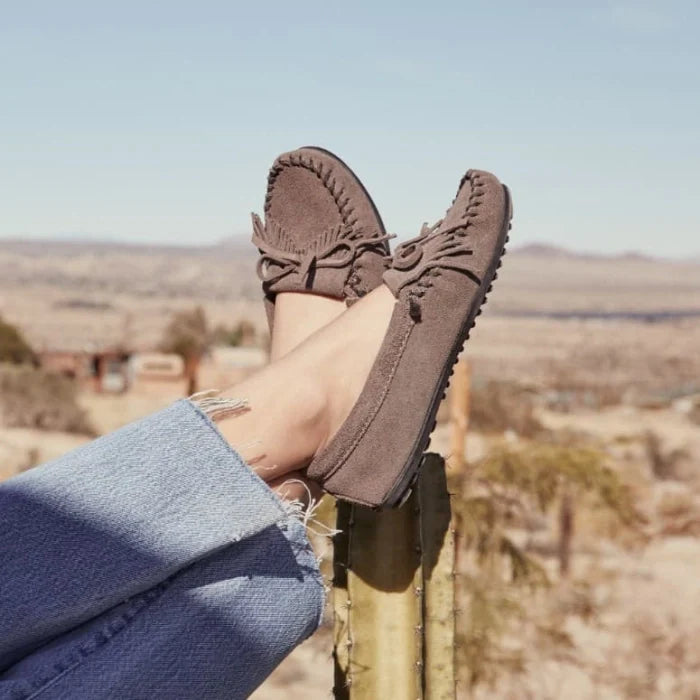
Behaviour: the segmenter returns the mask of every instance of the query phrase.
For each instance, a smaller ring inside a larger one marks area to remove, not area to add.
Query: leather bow
[[[429,228],[424,225],[419,236],[400,245],[394,253],[393,266],[384,276],[385,281],[396,297],[405,286],[416,283],[429,271],[435,269],[448,269],[463,273],[480,285],[480,280],[467,260],[474,254],[462,235],[463,227],[459,226],[443,231],[438,231],[442,221]],[[425,292],[415,289],[414,296],[420,297]]]
[[[348,225],[339,225],[322,236],[316,246],[305,251],[296,251],[282,250],[280,246],[273,245],[267,241],[265,227],[259,217],[253,214],[253,235],[252,240],[261,253],[257,266],[257,274],[265,284],[272,285],[291,274],[298,274],[305,282],[313,271],[323,268],[343,268],[352,263],[361,248],[374,245],[389,239],[392,236],[384,235],[369,239],[365,238],[354,239],[348,236],[353,231]],[[271,265],[278,269],[271,270]],[[281,230],[278,236],[283,237]]]

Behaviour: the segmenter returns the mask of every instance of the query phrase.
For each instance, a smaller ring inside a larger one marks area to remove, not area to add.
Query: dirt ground
[[[547,522],[535,533],[512,532],[512,537],[536,543],[535,553],[552,576],[553,588],[525,600],[530,615],[507,641],[523,658],[519,672],[504,670],[493,685],[478,686],[473,698],[598,700],[610,698],[691,700],[700,697],[700,412],[692,408],[700,393],[700,316],[700,265],[640,259],[601,259],[530,252],[508,257],[502,281],[472,335],[467,352],[475,395],[488,402],[488,381],[517,384],[536,398],[536,418],[547,431],[571,433],[605,451],[621,479],[633,489],[638,509],[645,515],[644,538],[626,539],[594,511],[577,512],[571,575],[567,581],[558,580],[554,555],[555,523]],[[0,247],[0,314],[19,323],[39,349],[60,343],[76,348],[131,339],[148,348],[174,309],[202,302],[213,325],[248,318],[264,330],[265,322],[247,257],[232,268],[224,255],[173,250],[155,259],[151,251],[64,249],[50,255],[7,245]],[[328,699],[332,685],[331,636],[327,626],[297,649],[254,695],[255,700]],[[0,479],[69,451],[89,439],[83,436],[0,426]],[[176,395],[96,395],[87,391],[79,397],[98,433],[104,433],[167,405]],[[527,439],[511,430],[495,435],[471,429],[465,444],[467,459],[476,463],[498,440],[517,445]],[[566,633],[567,645],[542,643],[541,628],[554,625]],[[431,449],[447,454],[448,428],[443,422],[436,428]],[[611,312],[610,316],[596,317],[591,311]],[[582,617],[581,605],[591,612]]]

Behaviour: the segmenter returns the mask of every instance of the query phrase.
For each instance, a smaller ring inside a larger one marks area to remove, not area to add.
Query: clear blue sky
[[[676,256],[700,254],[700,4],[697,0],[573,2],[335,2],[131,1],[25,1],[4,3],[0,25],[0,237],[53,237],[71,235],[145,242],[212,242],[229,235],[247,235],[249,210],[261,208],[267,169],[277,153],[304,144],[319,144],[337,152],[355,169],[372,192],[390,230],[406,235],[416,233],[422,221],[439,218],[452,198],[459,179],[468,166],[492,170],[513,189],[516,241],[546,241],[584,250],[615,251],[633,249]]]

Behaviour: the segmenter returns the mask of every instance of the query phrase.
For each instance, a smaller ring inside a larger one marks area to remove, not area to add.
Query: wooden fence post
[[[450,386],[450,438],[448,463],[452,474],[462,474],[466,467],[465,444],[469,423],[470,399],[470,369],[466,360],[462,357],[455,366]]]

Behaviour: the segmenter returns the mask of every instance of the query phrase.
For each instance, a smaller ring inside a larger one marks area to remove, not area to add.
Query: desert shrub
[[[482,685],[492,685],[500,675],[507,672],[516,673],[524,670],[522,650],[511,648],[503,642],[513,625],[523,622],[527,614],[520,601],[523,589],[533,590],[550,585],[546,573],[540,563],[516,545],[507,532],[512,515],[510,499],[502,499],[480,491],[452,501],[453,510],[457,525],[458,540],[468,556],[466,571],[459,574],[458,586],[468,592],[468,604],[460,620],[456,652],[460,673],[471,690]]]
[[[665,536],[697,536],[700,532],[700,504],[696,499],[692,490],[684,484],[675,481],[656,488],[658,492],[655,505],[656,514],[659,520],[659,532]]]
[[[558,507],[559,513],[558,553],[562,575],[567,575],[571,555],[572,527],[576,506],[583,500],[595,507],[609,511],[619,525],[635,530],[643,523],[630,491],[609,467],[602,452],[587,446],[565,445],[538,442],[515,448],[500,445],[472,467],[463,484],[452,483],[453,489],[462,494],[451,501],[467,566],[459,578],[467,593],[468,603],[458,636],[457,655],[470,688],[493,684],[501,674],[522,671],[523,657],[521,651],[508,643],[513,631],[528,620],[530,613],[525,600],[551,585],[543,564],[529,552],[519,546],[510,534],[514,525],[523,524],[531,513],[544,515]],[[559,648],[560,652],[572,653],[572,643],[562,629],[541,627],[537,633]],[[583,600],[570,611],[585,619],[594,613],[591,603]],[[567,513],[569,525],[567,529],[561,517]]]
[[[0,365],[0,423],[9,427],[24,427],[84,434],[92,436],[95,432],[88,419],[85,411],[78,405],[76,387],[73,381],[65,377],[28,366],[16,367],[9,365]]]
[[[225,345],[234,347],[255,345],[257,338],[254,324],[245,319],[230,327],[222,325],[217,326],[212,333],[212,341],[214,344]]]
[[[33,350],[20,331],[14,326],[4,321],[0,317],[0,362],[15,364],[28,364],[37,365],[37,359]]]
[[[470,409],[470,426],[477,430],[489,433],[511,430],[525,437],[532,437],[541,431],[542,427],[534,413],[535,405],[532,393],[511,382],[490,381],[480,386],[476,385],[472,390]]]
[[[202,307],[197,307],[192,309],[175,313],[165,330],[159,348],[164,352],[175,353],[186,359],[194,356],[201,357],[207,349],[210,339],[206,315]]]
[[[28,471],[39,464],[39,451],[35,446],[24,451],[24,455],[22,460],[18,466],[18,472]]]
[[[626,386],[618,380],[614,380],[602,370],[610,365],[605,353],[601,355],[595,354],[589,357],[586,353],[565,360],[553,361],[549,368],[544,399],[549,409],[565,412],[580,409],[598,409],[618,405],[623,402]]]
[[[625,524],[632,526],[640,523],[640,515],[635,506],[631,492],[618,476],[606,463],[605,455],[599,450],[585,446],[568,446],[546,443],[535,443],[524,447],[513,449],[506,447],[496,448],[477,465],[475,474],[495,494],[504,494],[544,513],[558,502],[563,492],[574,492],[588,495],[594,503],[611,511]]]
[[[691,410],[688,415],[690,421],[697,425],[700,425],[700,403],[696,404]]]
[[[657,479],[664,480],[677,479],[682,478],[681,464],[687,457],[687,452],[679,448],[669,450],[665,449],[658,434],[653,431],[649,430],[644,434],[644,446],[646,454],[652,473]]]
[[[659,495],[656,505],[656,512],[659,517],[668,520],[684,519],[696,514],[697,510],[697,506],[691,491],[685,488],[663,492]]]
[[[518,649],[509,648],[501,642],[513,624],[524,621],[525,611],[516,598],[504,583],[491,581],[486,576],[464,576],[464,583],[469,591],[469,601],[466,624],[461,624],[457,636],[456,657],[461,671],[466,670],[466,683],[471,690],[482,685],[492,686],[503,673],[522,673],[525,669],[523,652]]]
[[[164,331],[159,347],[162,352],[178,354],[183,359],[188,386],[187,390],[188,394],[194,394],[198,388],[198,373],[201,360],[211,344],[212,337],[204,309],[200,305],[190,310],[186,310],[175,313]]]

